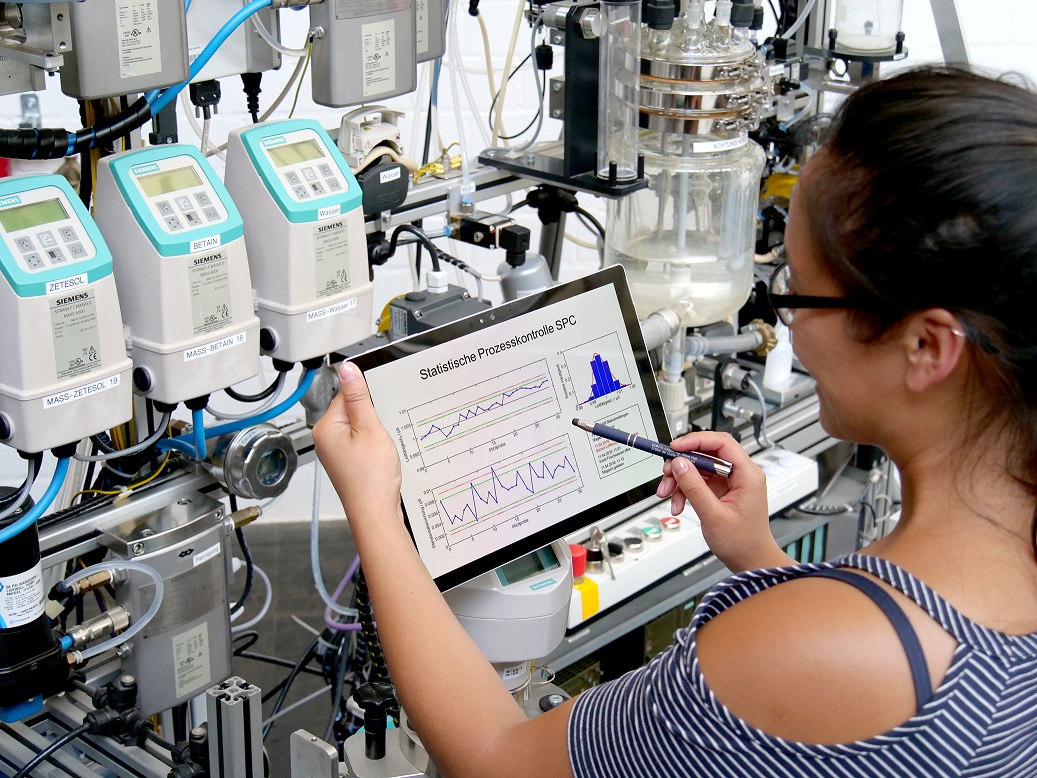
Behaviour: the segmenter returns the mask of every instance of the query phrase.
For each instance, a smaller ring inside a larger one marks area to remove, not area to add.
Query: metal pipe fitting
[[[116,606],[101,615],[68,629],[66,635],[73,640],[73,648],[78,649],[103,636],[127,629],[130,623],[129,613],[122,606]]]

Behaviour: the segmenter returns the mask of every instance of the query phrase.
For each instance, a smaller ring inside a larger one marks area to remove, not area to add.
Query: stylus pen
[[[656,441],[640,437],[638,433],[629,433],[605,425],[584,420],[573,419],[572,424],[594,435],[668,459],[680,457],[686,459],[699,470],[709,474],[730,476],[734,463],[699,452],[679,452],[666,445]]]

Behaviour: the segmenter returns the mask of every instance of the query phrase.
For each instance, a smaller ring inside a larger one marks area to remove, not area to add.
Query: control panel
[[[670,503],[667,499],[613,528],[606,534],[610,557],[606,561],[604,550],[588,543],[587,571],[582,580],[575,582],[566,628],[571,631],[589,619],[607,611],[663,578],[691,564],[709,552],[698,518],[689,506],[679,517],[670,514]],[[767,477],[768,513],[773,515],[814,494],[818,487],[817,461],[793,452],[773,447],[751,457],[764,471]]]
[[[30,273],[95,258],[97,253],[94,243],[87,234],[78,216],[72,209],[67,195],[55,186],[46,186],[22,194],[13,199],[17,201],[0,209],[0,226],[4,243],[14,259],[23,270]]]

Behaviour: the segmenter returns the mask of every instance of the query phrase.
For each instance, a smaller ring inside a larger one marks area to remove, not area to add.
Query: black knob
[[[675,6],[672,0],[648,0],[643,7],[643,21],[647,24],[649,28],[657,30],[667,30],[672,28],[673,23],[675,16]]]
[[[270,352],[277,346],[277,338],[276,334],[271,328],[263,327],[260,331],[260,347],[263,352]]]
[[[146,368],[140,367],[135,367],[132,373],[132,377],[133,383],[137,390],[143,393],[149,392],[153,387],[153,382],[151,374]]]
[[[387,712],[396,702],[394,691],[391,684],[384,682],[371,682],[361,685],[353,694],[353,699],[364,712],[365,744],[365,755],[368,759],[377,760],[384,758],[387,723]]]

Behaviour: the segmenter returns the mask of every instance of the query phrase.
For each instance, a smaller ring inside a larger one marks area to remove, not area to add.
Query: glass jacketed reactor
[[[667,306],[681,313],[685,326],[698,326],[722,320],[738,310],[748,297],[752,282],[758,196],[765,156],[763,150],[748,138],[748,131],[758,126],[763,98],[771,90],[762,57],[743,30],[730,26],[730,2],[718,2],[717,16],[706,23],[703,13],[704,0],[688,0],[669,31],[642,27],[639,101],[640,149],[644,156],[648,188],[608,203],[605,263],[624,265],[640,317]]]

